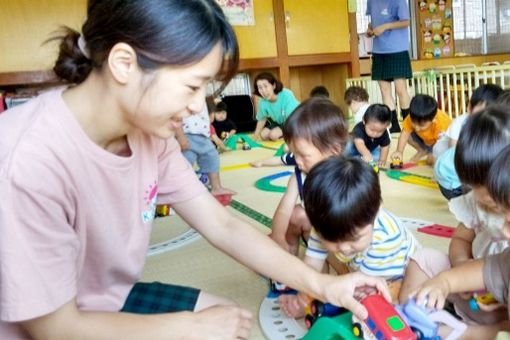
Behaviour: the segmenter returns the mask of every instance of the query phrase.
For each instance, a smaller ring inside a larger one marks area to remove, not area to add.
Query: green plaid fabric
[[[136,283],[131,290],[121,311],[124,312],[142,314],[152,314],[173,312],[186,311],[193,311],[197,301],[200,290],[194,288],[167,284],[163,284],[159,282],[154,282],[150,283]]]
[[[372,80],[383,80],[390,81],[402,78],[408,79],[412,78],[412,71],[410,59],[408,51],[394,53],[384,54],[373,53],[372,58]]]

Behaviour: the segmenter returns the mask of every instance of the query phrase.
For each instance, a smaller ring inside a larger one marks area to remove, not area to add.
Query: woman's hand
[[[368,287],[376,290],[389,302],[391,302],[391,297],[386,282],[384,278],[369,276],[360,272],[356,272],[338,276],[323,275],[325,282],[321,284],[326,301],[334,305],[343,307],[349,310],[362,321],[368,317],[368,313],[365,307],[358,301],[354,298],[355,292]]]
[[[206,339],[248,339],[250,334],[252,318],[252,312],[234,305],[230,306],[213,306],[193,314],[195,319],[195,326],[190,329],[190,334],[199,333],[197,338]]]

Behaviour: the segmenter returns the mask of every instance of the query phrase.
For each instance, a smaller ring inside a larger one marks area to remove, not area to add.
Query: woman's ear
[[[138,70],[137,57],[135,50],[129,45],[121,42],[114,45],[109,53],[108,60],[108,66],[113,77],[118,83],[122,84],[126,84],[131,76]]]

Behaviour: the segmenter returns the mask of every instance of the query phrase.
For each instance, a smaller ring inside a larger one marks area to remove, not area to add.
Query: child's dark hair
[[[318,85],[320,86],[315,86],[310,92],[310,97],[322,97],[329,98],[330,94],[326,87],[322,85]]]
[[[264,72],[257,75],[254,81],[254,93],[258,96],[262,97],[259,91],[258,90],[257,82],[260,80],[267,80],[270,84],[275,86],[274,93],[277,94],[282,91],[283,87],[283,84],[272,74],[268,72]]]
[[[499,154],[490,168],[487,183],[487,188],[492,199],[498,204],[502,206],[506,209],[510,209],[510,178],[509,174],[510,168],[510,145],[507,145]]]
[[[366,124],[370,121],[377,121],[381,123],[387,124],[391,123],[391,112],[387,105],[381,104],[373,104],[369,106],[364,114],[363,118],[363,122]]]
[[[348,127],[343,115],[342,110],[328,99],[319,97],[312,97],[300,104],[286,121],[283,127],[283,136],[286,143],[289,144],[295,139],[300,138],[311,142],[315,147],[321,151],[337,150],[338,152],[342,152],[348,139]]]
[[[423,94],[416,94],[412,99],[410,103],[410,119],[415,123],[419,124],[431,121],[435,118],[438,109],[437,102],[434,98],[429,95]]]
[[[369,98],[369,94],[368,93],[364,88],[356,86],[350,86],[345,92],[344,96],[344,100],[347,105],[350,105],[353,100],[359,102],[368,102]]]
[[[327,241],[333,242],[349,240],[355,237],[357,229],[373,223],[377,215],[382,200],[379,179],[374,170],[365,162],[357,158],[346,158],[342,156],[330,157],[314,166],[307,177],[303,187],[305,209],[311,223],[319,234]]]
[[[464,184],[474,186],[486,186],[489,170],[492,163],[504,147],[510,144],[510,108],[494,104],[488,107],[481,112],[470,115],[462,129],[456,148],[455,155],[455,168],[460,180]]]
[[[140,1],[118,0],[89,0],[86,20],[82,27],[82,47],[78,45],[80,33],[67,27],[63,27],[63,35],[49,40],[60,40],[60,50],[58,58],[53,69],[59,77],[73,83],[82,83],[93,69],[100,69],[107,59],[111,48],[119,42],[127,43],[135,50],[138,64],[143,70],[150,71],[169,65],[187,65],[200,61],[219,43],[222,45],[224,60],[218,80],[226,84],[236,72],[239,61],[239,50],[235,34],[222,11],[214,0],[162,0]]]
[[[222,101],[219,101],[215,106],[213,112],[220,112],[224,111],[227,112],[227,104]]]
[[[469,101],[471,109],[472,109],[479,104],[485,103],[487,105],[494,103],[503,91],[503,90],[499,85],[493,84],[483,84],[476,88],[473,92]]]
[[[495,102],[497,104],[504,105],[502,106],[510,107],[510,90],[504,90],[498,97]]]

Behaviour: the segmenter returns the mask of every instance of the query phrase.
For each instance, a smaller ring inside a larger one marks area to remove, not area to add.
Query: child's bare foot
[[[253,167],[258,168],[263,166],[263,162],[261,161],[255,161],[248,163]]]
[[[211,194],[214,196],[221,195],[233,195],[238,194],[234,191],[223,187],[219,187],[211,190]]]

